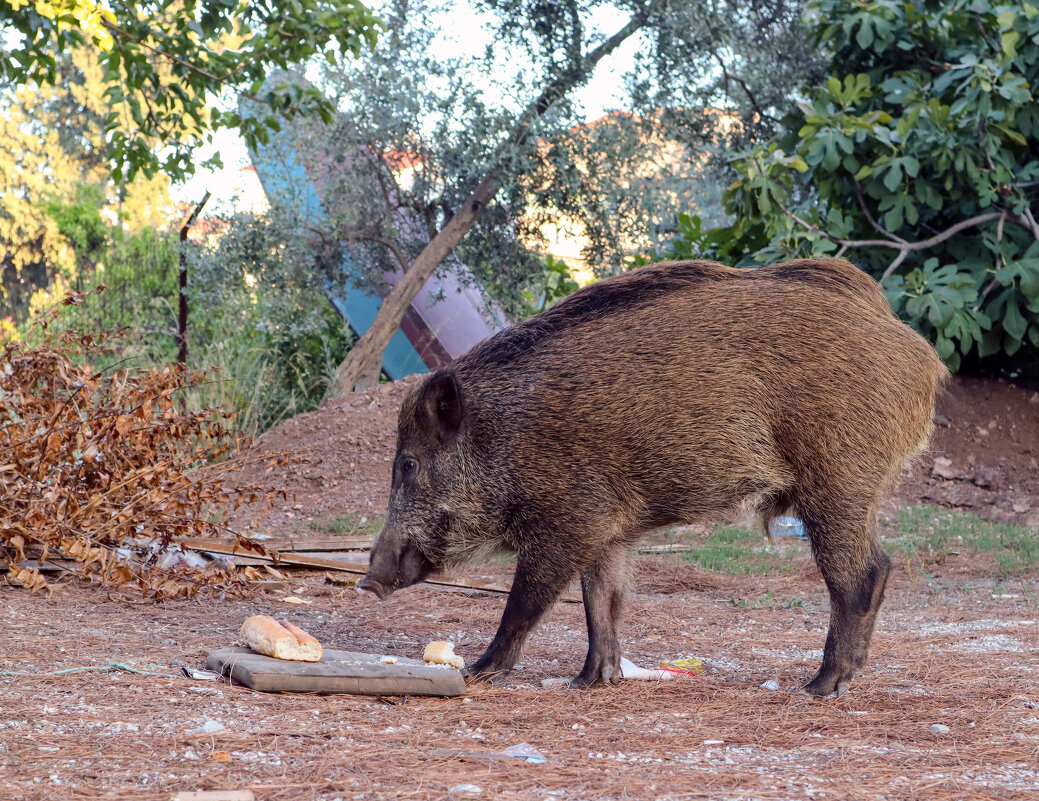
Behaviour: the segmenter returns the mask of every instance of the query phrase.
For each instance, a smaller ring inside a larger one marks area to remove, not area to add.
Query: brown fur
[[[833,605],[822,667],[806,689],[820,695],[843,691],[864,661],[890,564],[875,534],[875,511],[906,462],[923,448],[931,432],[935,395],[948,373],[930,345],[893,315],[876,282],[844,260],[795,261],[759,270],[738,270],[705,261],[656,264],[588,286],[548,311],[483,342],[410,393],[401,409],[390,509],[364,584],[383,594],[486,549],[517,552],[517,572],[498,633],[472,673],[479,678],[512,668],[526,636],[576,574],[583,582],[590,650],[577,686],[620,680],[617,630],[631,549],[643,533],[656,527],[723,519],[748,506],[766,520],[792,509],[804,520]]]

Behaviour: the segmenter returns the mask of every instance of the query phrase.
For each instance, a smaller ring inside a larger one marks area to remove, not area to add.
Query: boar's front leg
[[[588,635],[588,652],[582,672],[569,683],[572,688],[586,688],[600,683],[617,684],[621,681],[620,652],[617,629],[621,616],[629,570],[631,553],[625,546],[616,546],[605,553],[581,574],[581,579]]]
[[[516,572],[497,633],[486,651],[467,671],[467,681],[484,681],[511,670],[519,659],[522,647],[529,634],[562,593],[578,570],[566,554],[541,551],[535,554],[521,550],[518,555]]]

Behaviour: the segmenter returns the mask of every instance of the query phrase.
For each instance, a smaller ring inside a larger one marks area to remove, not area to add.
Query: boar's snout
[[[363,591],[372,592],[381,600],[385,600],[393,589],[388,590],[383,585],[366,574],[357,585],[358,590]]]
[[[357,586],[359,590],[372,592],[382,600],[386,599],[396,590],[411,586],[421,581],[433,571],[433,566],[419,549],[412,543],[395,532],[385,529],[380,534],[373,549],[368,570]]]

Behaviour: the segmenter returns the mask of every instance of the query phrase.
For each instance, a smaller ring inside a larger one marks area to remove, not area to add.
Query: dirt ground
[[[1031,799],[1039,797],[1039,576],[996,582],[971,555],[952,553],[933,565],[896,564],[865,672],[841,700],[813,700],[796,693],[818,666],[829,612],[825,590],[803,542],[779,538],[775,557],[795,566],[790,574],[740,577],[702,572],[666,556],[642,556],[622,636],[624,655],[641,666],[695,654],[708,666],[704,675],[579,692],[543,689],[541,680],[577,674],[586,646],[582,606],[560,603],[528,643],[521,668],[497,686],[473,686],[462,699],[266,696],[241,687],[184,678],[179,666],[200,667],[210,651],[234,643],[243,618],[258,612],[282,614],[335,648],[420,657],[426,641],[446,638],[471,663],[494,634],[505,599],[500,595],[411,587],[384,603],[328,583],[319,572],[292,572],[289,586],[244,597],[153,604],[70,583],[48,598],[0,585],[4,625],[0,651],[0,799],[166,799],[179,790],[251,789],[261,801],[406,798],[611,799]],[[1034,523],[1039,505],[1039,399],[1034,388],[960,380],[942,400],[934,449],[900,488],[897,503],[941,503],[1008,521]],[[247,511],[231,522],[248,530],[315,532],[308,524],[346,513],[377,515],[385,504],[397,406],[406,385],[397,384],[283,424],[256,443],[269,452],[305,448],[313,453],[312,463],[264,478],[296,495],[264,520]],[[498,752],[525,742],[545,756],[543,765],[502,758]],[[458,574],[507,581],[508,565],[492,562]],[[949,459],[952,479],[931,476],[936,455]],[[290,593],[311,601],[310,605],[285,603]]]
[[[650,667],[662,659],[697,655],[709,668],[704,675],[667,682],[624,682],[618,687],[581,692],[543,689],[541,679],[577,674],[586,645],[581,605],[560,604],[529,642],[522,664],[502,686],[472,686],[464,699],[384,699],[342,696],[277,696],[180,677],[178,664],[200,665],[209,651],[234,642],[241,620],[256,612],[282,613],[333,647],[417,657],[432,639],[452,639],[465,659],[474,660],[492,636],[504,603],[502,596],[472,596],[416,586],[383,603],[325,583],[315,574],[292,581],[313,604],[289,607],[275,591],[250,598],[155,604],[108,601],[95,590],[70,585],[46,600],[12,588],[0,588],[5,625],[0,672],[0,799],[164,799],[181,790],[250,789],[263,801],[363,798],[666,799],[1035,799],[1039,789],[1039,580],[999,583],[971,576],[968,561],[945,567],[945,578],[895,572],[865,672],[840,700],[812,700],[795,693],[818,665],[827,617],[827,599],[801,542],[781,545],[804,568],[791,577],[741,578],[690,573],[676,578],[705,590],[662,593],[647,590],[677,568],[658,569],[660,557],[646,557],[622,634],[626,657]],[[546,757],[544,765],[497,758],[493,754],[526,742]],[[155,677],[116,670],[60,671],[116,662],[163,674]],[[213,734],[196,731],[212,720],[224,727]],[[760,686],[771,678],[779,690]]]

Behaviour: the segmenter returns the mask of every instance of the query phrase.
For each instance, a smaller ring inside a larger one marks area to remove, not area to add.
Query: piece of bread
[[[428,644],[424,651],[423,657],[424,661],[435,664],[446,664],[460,670],[465,666],[464,659],[460,656],[453,653],[453,643],[442,641],[435,641]]]
[[[241,627],[240,636],[247,646],[258,653],[278,659],[295,661],[314,662],[320,661],[323,651],[319,641],[291,623],[281,623],[267,615],[255,615],[248,618]]]

